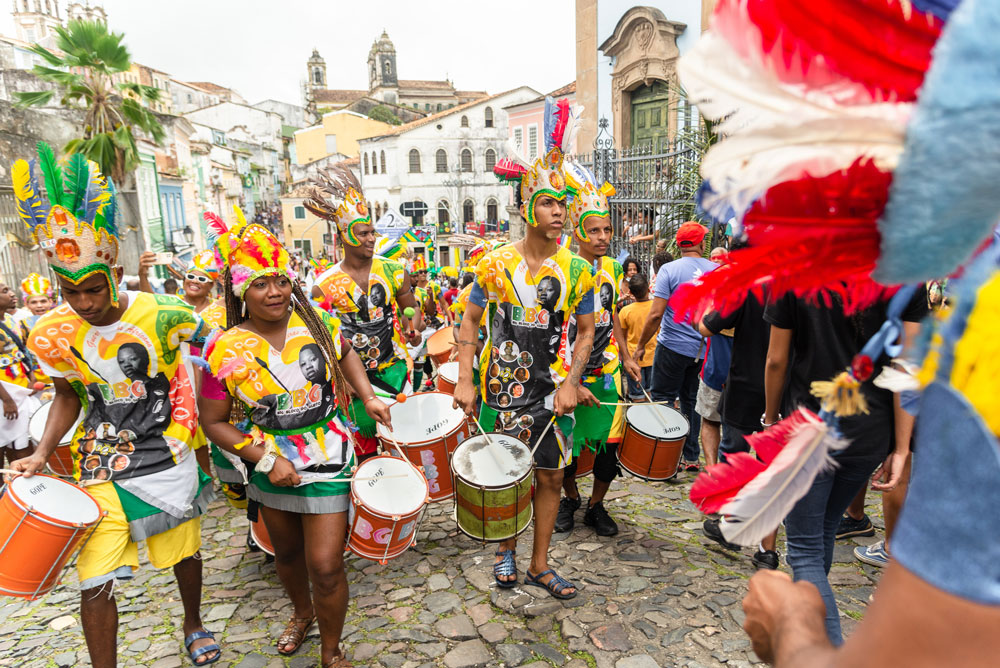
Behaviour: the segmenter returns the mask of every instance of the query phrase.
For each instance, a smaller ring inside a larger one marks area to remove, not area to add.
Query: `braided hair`
[[[303,321],[311,336],[323,352],[331,373],[331,379],[338,404],[346,412],[350,399],[349,385],[339,364],[333,339],[328,329],[297,282],[292,279],[292,300],[293,309]],[[248,320],[243,311],[244,304],[243,299],[237,296],[232,288],[232,279],[230,271],[226,268],[224,274],[224,285],[227,320],[227,330]]]

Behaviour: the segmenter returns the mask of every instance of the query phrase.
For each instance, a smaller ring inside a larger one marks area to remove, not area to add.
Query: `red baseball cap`
[[[709,231],[702,225],[693,221],[689,221],[682,224],[677,231],[675,239],[678,246],[683,248],[696,246],[702,241]]]

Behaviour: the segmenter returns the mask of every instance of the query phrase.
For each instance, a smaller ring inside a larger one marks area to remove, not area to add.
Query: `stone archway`
[[[633,134],[632,93],[638,90],[647,91],[658,82],[673,84],[676,80],[676,66],[679,55],[676,39],[687,28],[686,24],[668,20],[660,10],[653,7],[641,6],[630,9],[621,17],[612,35],[599,48],[607,56],[614,58],[614,66],[612,74],[612,108],[615,140],[619,146],[630,145]]]

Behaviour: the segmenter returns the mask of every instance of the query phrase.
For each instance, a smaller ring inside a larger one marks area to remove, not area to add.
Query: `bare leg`
[[[560,496],[560,492],[564,470],[547,470],[535,469],[534,525],[534,539],[531,562],[529,569],[532,575],[537,575],[542,572],[549,569],[547,558],[555,523]],[[572,588],[568,588],[562,593],[569,594],[576,590]],[[540,581],[543,585],[550,580],[551,575]]]
[[[200,607],[202,591],[202,562],[199,553],[174,565],[173,570],[178,583],[184,611],[183,633],[185,637],[196,631],[204,629],[200,614]],[[202,638],[193,642],[190,649],[194,650],[214,643],[211,639]],[[218,652],[211,652],[199,657],[197,663],[201,665],[216,656]]]
[[[719,446],[721,439],[721,423],[702,418],[700,433],[702,445],[705,453],[706,465],[712,465],[718,463],[718,456]]]
[[[277,573],[293,605],[293,616],[300,619],[311,618],[314,613],[310,589],[304,546],[304,541],[301,515],[269,508],[261,508],[262,515],[275,550],[275,565]],[[279,651],[292,651],[292,644],[278,647]]]
[[[606,494],[610,487],[611,483],[602,481],[595,478],[593,484],[592,492],[589,503],[590,506],[594,506],[598,503],[602,502]]]
[[[864,518],[864,508],[867,489],[867,483],[860,490],[847,509],[846,514],[853,519],[860,520]]]
[[[906,496],[910,474],[912,455],[907,458],[903,473],[895,489],[882,495],[882,500],[885,528],[884,549],[889,552],[890,539]]]
[[[116,668],[116,658],[118,623],[118,615],[116,603],[113,593],[114,580],[98,587],[81,591],[81,621],[88,650],[93,668]]]
[[[776,551],[777,530],[776,530],[761,541],[761,544],[765,550]]]
[[[348,607],[349,589],[343,559],[344,544],[346,537],[347,512],[331,514],[302,514],[301,518],[306,548],[305,557],[309,575],[313,588],[313,601],[318,621],[321,639],[321,664],[325,665],[341,654],[340,641]]]

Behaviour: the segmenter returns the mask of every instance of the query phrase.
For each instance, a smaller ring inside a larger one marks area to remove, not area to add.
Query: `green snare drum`
[[[490,433],[467,439],[458,446],[452,458],[456,492],[456,518],[459,529],[468,536],[486,542],[498,542],[512,538],[523,532],[530,523],[533,515],[531,482],[532,462],[530,450],[517,438],[498,433]]]

